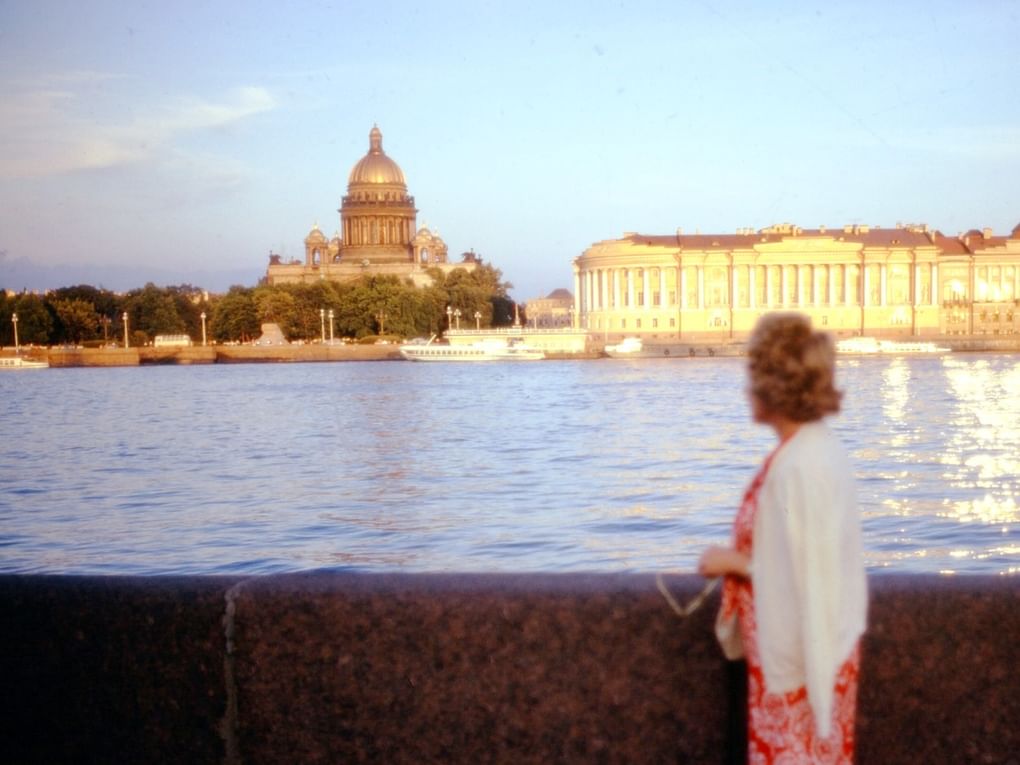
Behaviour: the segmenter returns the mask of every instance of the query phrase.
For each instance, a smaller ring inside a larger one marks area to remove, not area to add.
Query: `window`
[[[642,325],[641,323],[641,319],[639,318],[640,319],[636,319],[636,328],[639,329],[640,329]]]
[[[652,322],[652,328],[658,328],[658,319],[653,317]]]
[[[744,265],[734,266],[735,290],[735,306],[745,308],[750,307],[750,267]]]
[[[887,268],[887,295],[888,303],[895,305],[905,305],[911,302],[909,297],[910,287],[910,276],[908,264],[890,264]]]

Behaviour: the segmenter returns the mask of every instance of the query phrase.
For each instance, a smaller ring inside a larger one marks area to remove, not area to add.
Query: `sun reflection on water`
[[[692,570],[704,546],[726,541],[745,485],[774,444],[771,431],[750,424],[744,401],[745,370],[740,358],[652,363],[549,362],[526,369],[506,366],[435,369],[431,365],[377,364],[194,367],[120,370],[55,370],[30,388],[0,379],[0,422],[21,437],[0,447],[0,570],[82,573],[264,573],[322,566],[420,570]],[[868,567],[895,571],[1020,574],[1020,357],[1002,354],[840,359],[836,381],[846,393],[843,410],[831,423],[851,452],[857,470]]]

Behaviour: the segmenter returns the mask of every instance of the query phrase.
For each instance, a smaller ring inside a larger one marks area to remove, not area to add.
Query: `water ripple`
[[[43,375],[0,375],[0,571],[109,574],[261,574],[314,568],[519,571],[691,569],[702,547],[725,540],[744,485],[773,443],[769,432],[748,424],[742,363],[738,358],[663,362],[548,362],[530,365],[431,365],[360,363],[253,366],[238,365],[96,370],[54,369]],[[1014,573],[1020,570],[1020,362],[1007,355],[954,355],[940,358],[852,359],[840,363],[839,382],[846,392],[844,411],[834,423],[857,463],[869,566],[907,571]]]

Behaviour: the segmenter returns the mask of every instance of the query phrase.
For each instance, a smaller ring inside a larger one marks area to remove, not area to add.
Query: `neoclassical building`
[[[527,300],[526,307],[527,322],[530,326],[539,328],[569,327],[573,326],[574,298],[568,290],[560,288],[551,292],[546,297]]]
[[[340,228],[330,240],[315,224],[304,241],[304,260],[282,261],[281,255],[271,254],[266,279],[269,284],[313,282],[318,280],[351,281],[367,274],[389,274],[409,279],[420,287],[432,282],[425,269],[436,267],[446,272],[457,268],[473,269],[476,264],[471,258],[455,264],[448,263],[448,247],[435,231],[416,227],[415,198],[409,194],[405,177],[400,166],[383,151],[381,130],[376,126],[370,131],[368,152],[353,166],[348,178],[347,194],[342,197],[340,209]]]
[[[648,338],[708,340],[745,339],[761,314],[777,310],[797,310],[809,314],[815,324],[839,335],[1015,334],[1020,330],[1020,224],[1007,236],[995,236],[989,228],[949,237],[922,225],[898,225],[892,229],[860,225],[806,230],[788,223],[760,230],[742,229],[733,234],[684,234],[681,230],[667,236],[626,233],[622,239],[599,241],[574,260],[575,316],[581,327],[609,338],[636,335]]]

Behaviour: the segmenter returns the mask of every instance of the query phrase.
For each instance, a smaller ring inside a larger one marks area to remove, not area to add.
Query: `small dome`
[[[375,125],[370,133],[370,147],[368,153],[352,169],[349,176],[349,187],[365,184],[387,184],[398,185],[406,189],[406,181],[403,173],[397,164],[385,154],[382,148],[382,133]]]
[[[324,235],[319,228],[317,224],[315,224],[308,235],[305,240],[306,242],[321,241],[327,241]]]

